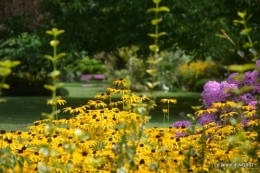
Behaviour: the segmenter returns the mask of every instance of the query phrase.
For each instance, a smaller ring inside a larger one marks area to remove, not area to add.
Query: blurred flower
[[[167,113],[168,111],[168,109],[162,109],[163,113]]]
[[[198,121],[199,124],[202,125],[210,123],[215,121],[215,115],[216,117],[215,113],[205,113],[204,115],[203,113]]]
[[[184,128],[189,126],[190,124],[190,122],[186,120],[182,120],[184,121],[177,121],[173,123],[173,126],[176,128]]]

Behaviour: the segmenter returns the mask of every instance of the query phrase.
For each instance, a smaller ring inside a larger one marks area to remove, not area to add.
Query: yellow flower
[[[213,107],[216,108],[218,107],[222,109],[225,107],[236,107],[237,104],[235,102],[229,101],[222,101],[224,102],[219,102],[213,103]]]
[[[128,89],[120,88],[122,89],[117,89],[116,92],[122,94],[130,93],[132,91],[130,90],[126,90]]]
[[[63,105],[67,102],[64,100],[60,98],[62,97],[57,97],[55,98],[54,98],[47,100],[47,104],[54,105],[56,105],[58,102],[59,105]]]
[[[108,105],[112,107],[117,107],[118,105],[123,103],[123,101],[115,101],[117,102],[112,102]]]
[[[167,99],[161,99],[162,104],[163,103],[167,103],[165,102],[169,103],[173,103],[176,104],[178,102],[176,101],[178,100],[169,98]]]
[[[116,80],[112,83],[115,85],[121,86],[119,85],[124,85],[124,82],[125,84],[128,80],[121,78]]]
[[[256,110],[246,110],[248,111],[244,111],[243,114],[244,115],[248,118],[252,118],[252,115],[253,117],[256,113]]]
[[[73,107],[69,107],[63,108],[63,112],[68,112],[69,110],[70,114],[81,112],[84,112],[86,110],[85,107],[85,106],[78,107],[72,106]]]
[[[163,113],[167,113],[168,111],[168,109],[162,109]]]
[[[113,94],[117,93],[117,89],[113,88],[109,88],[109,86],[106,90],[108,91],[110,95]]]
[[[222,114],[221,114],[220,118],[221,118],[225,117],[224,118],[231,116],[230,117],[234,115],[237,115],[239,113],[235,112],[230,112]]]
[[[252,132],[248,131],[246,132],[245,132],[247,140],[248,139],[254,139],[259,135],[254,131]]]
[[[109,98],[111,96],[103,93],[102,93],[97,95],[93,98],[98,99],[103,99],[104,100]]]
[[[253,106],[248,105],[246,106],[242,106],[242,109],[245,110],[249,111],[250,110],[254,110],[256,108]]]
[[[195,115],[199,115],[199,116],[206,113],[213,113],[217,112],[217,109],[215,108],[208,108],[210,109],[203,110],[199,110],[195,112]]]
[[[96,108],[102,107],[106,107],[108,105],[100,100],[89,100],[88,105],[93,106]]]

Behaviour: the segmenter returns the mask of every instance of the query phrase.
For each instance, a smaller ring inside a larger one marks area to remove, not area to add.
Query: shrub
[[[10,96],[50,96],[51,94],[51,92],[47,90],[43,87],[43,85],[50,82],[50,80],[47,74],[43,73],[38,73],[33,75],[30,73],[25,72],[23,73],[13,73],[9,76],[8,77],[6,81],[10,84],[10,88],[8,90],[4,90],[3,93],[3,95]],[[69,94],[68,91],[63,88],[64,89],[58,89],[58,95],[67,95]]]
[[[198,62],[191,62],[190,64],[186,63],[179,65],[178,68],[179,73],[178,77],[181,84],[181,85],[185,86],[188,90],[193,91],[194,91],[195,86],[197,81],[206,78],[218,77],[219,73],[218,72],[219,68],[215,63],[210,61],[206,62],[200,61],[196,61]]]

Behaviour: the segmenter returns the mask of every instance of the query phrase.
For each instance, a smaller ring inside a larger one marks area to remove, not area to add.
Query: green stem
[[[155,27],[155,35],[158,35],[159,27],[158,22]],[[158,45],[158,39],[159,38],[155,37],[155,45],[159,46]],[[155,12],[155,18],[157,21],[158,17],[158,12]],[[156,9],[160,8],[159,7],[159,3],[156,3]]]
[[[3,76],[2,81],[1,79],[0,90],[0,96],[2,93],[2,87],[5,81],[6,77],[7,76]]]
[[[58,115],[56,111],[57,111],[57,104],[53,104],[52,107],[52,111],[55,112],[55,118],[58,119]],[[53,55],[54,58],[56,57],[57,53],[57,46],[54,46]],[[55,77],[57,76],[53,77],[53,86],[55,87],[57,84],[57,77]],[[56,65],[56,61],[54,60],[53,63],[53,71],[55,72],[57,69]],[[55,99],[56,97],[56,87],[52,94],[52,98]],[[54,40],[56,40],[56,37],[54,37]]]
[[[169,101],[168,103],[168,126],[169,124],[170,115],[169,112]]]

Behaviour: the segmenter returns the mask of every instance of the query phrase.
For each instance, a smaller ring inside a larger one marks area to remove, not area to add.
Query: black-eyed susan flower
[[[114,101],[116,102],[112,102],[108,105],[113,108],[118,106],[119,105],[123,104],[123,101]]]
[[[224,108],[231,107],[236,107],[237,105],[235,102],[231,101],[222,101],[224,102],[219,102],[213,103],[213,107],[216,108],[221,108],[223,111]]]
[[[91,106],[94,106],[96,108],[103,107],[103,108],[107,106],[107,104],[100,100],[89,100],[87,104]]]
[[[63,112],[68,112],[69,110],[70,114],[72,114],[80,112],[84,112],[85,110],[85,108],[83,107],[79,107],[71,106],[73,107],[69,107],[63,108]]]
[[[66,102],[67,101],[60,98],[62,97],[57,97],[47,100],[47,104],[53,105],[57,105],[57,103],[60,105],[64,105]]]
[[[107,89],[106,89],[109,94],[109,95],[113,95],[113,94],[117,93],[117,89],[108,87]]]
[[[168,113],[168,109],[162,109],[163,113]]]
[[[208,114],[212,113],[216,113],[218,110],[215,108],[210,108],[203,110],[199,110],[195,112],[195,115],[201,116],[200,115],[208,113]]]
[[[125,83],[129,80],[121,78],[116,80],[112,83],[115,85],[120,86],[125,84],[123,83]]]
[[[172,103],[176,104],[177,102],[177,100],[175,99],[168,98],[166,99],[161,99],[161,102],[164,103]]]
[[[220,115],[220,119],[221,118],[233,117],[234,115],[238,115],[238,112],[237,112],[231,111],[233,112],[227,112]]]
[[[100,99],[105,100],[109,98],[110,97],[111,97],[110,93],[109,95],[102,93],[97,95],[93,98],[98,99]]]
[[[177,100],[169,98],[167,99],[161,99],[161,102],[164,103],[168,103],[168,115],[167,113],[168,125],[170,121],[170,113],[169,108],[169,104],[172,103],[176,104],[177,102]],[[164,124],[164,119],[163,122]],[[164,118],[165,120],[165,117]]]
[[[122,94],[130,93],[132,91],[127,89],[121,88],[119,89],[117,89],[116,92]]]

